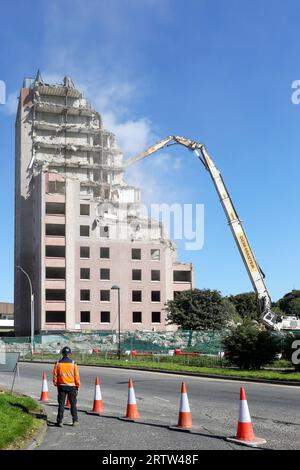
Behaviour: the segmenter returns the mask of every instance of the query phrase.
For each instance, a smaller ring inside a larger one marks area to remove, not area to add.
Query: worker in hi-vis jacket
[[[70,403],[71,413],[73,420],[73,426],[78,425],[77,400],[77,396],[80,385],[80,379],[77,364],[69,356],[73,353],[69,347],[64,347],[61,352],[62,356],[62,359],[55,363],[53,371],[53,384],[58,388],[58,403],[57,426],[62,427],[63,425],[63,419],[66,397],[68,396]]]

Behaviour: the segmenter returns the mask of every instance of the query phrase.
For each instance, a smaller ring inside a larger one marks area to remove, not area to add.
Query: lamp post
[[[17,270],[18,269],[25,275],[28,280],[30,286],[31,306],[31,352],[33,355],[34,349],[34,297],[31,279],[30,278],[28,274],[21,266],[17,266]]]
[[[113,290],[118,290],[118,358],[120,361],[121,355],[121,346],[120,329],[120,288],[118,285],[114,285],[110,288]]]

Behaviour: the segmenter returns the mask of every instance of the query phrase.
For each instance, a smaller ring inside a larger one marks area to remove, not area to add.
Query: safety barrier
[[[123,353],[130,351],[136,351],[137,353],[152,354],[159,353],[166,354],[177,349],[187,353],[218,354],[222,349],[222,339],[227,331],[190,331],[178,330],[176,331],[161,332],[135,331],[122,331],[120,335],[120,346]],[[34,349],[36,353],[58,353],[66,345],[70,346],[73,351],[84,352],[85,354],[100,353],[113,353],[117,351],[119,346],[119,337],[117,331],[100,331],[96,332],[69,332],[58,334],[48,334],[36,335],[34,338]],[[31,350],[30,343],[30,337],[0,337],[0,351],[15,351],[20,352],[22,356],[29,354]]]

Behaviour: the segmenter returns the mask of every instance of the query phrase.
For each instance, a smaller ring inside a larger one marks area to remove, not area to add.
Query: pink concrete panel
[[[173,285],[173,291],[183,291],[188,290],[192,288],[192,286],[190,282],[174,282]]]
[[[65,289],[66,285],[66,283],[64,279],[59,280],[55,279],[55,280],[46,279],[45,284],[45,288],[48,289]]]
[[[63,236],[51,236],[47,235],[45,238],[45,245],[58,246],[65,246],[65,237]]]
[[[63,215],[52,215],[46,214],[44,220],[45,224],[65,224],[65,216]]]
[[[45,311],[64,311],[66,306],[66,302],[64,301],[46,301],[45,304]]]
[[[45,267],[65,267],[65,258],[56,258],[46,257],[45,260]]]
[[[193,266],[189,263],[173,263],[173,270],[176,271],[190,271],[192,267]]]
[[[45,197],[45,202],[62,203],[66,202],[65,201],[65,195],[61,194],[46,194]]]
[[[64,330],[65,328],[65,323],[45,323],[43,329],[48,330]]]

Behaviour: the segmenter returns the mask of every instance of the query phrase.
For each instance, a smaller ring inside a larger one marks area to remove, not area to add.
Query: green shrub
[[[260,369],[262,366],[271,362],[275,359],[276,353],[281,351],[280,337],[273,332],[265,330],[261,330],[258,326],[246,321],[231,331],[231,333],[223,339],[223,345],[226,353],[226,357],[234,364],[243,369]]]

